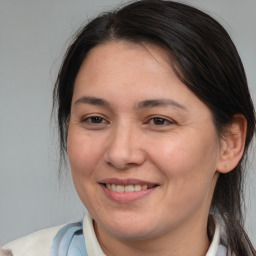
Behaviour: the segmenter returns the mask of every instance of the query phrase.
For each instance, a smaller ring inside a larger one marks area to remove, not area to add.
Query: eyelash
[[[106,121],[103,117],[97,116],[90,116],[85,118],[81,121],[86,122],[88,122],[90,120],[89,124],[90,123],[98,123],[96,124],[101,123],[101,121],[105,120]],[[94,122],[93,120],[94,118]]]
[[[174,124],[175,124],[175,122],[166,118],[159,116],[154,116],[156,117],[152,117],[145,123],[149,123],[150,125],[159,126],[168,126]],[[153,122],[153,124],[150,124],[150,122]]]
[[[148,118],[144,124],[145,125],[149,125],[147,126],[152,127],[153,130],[160,130],[164,129],[164,130],[169,128],[170,126],[178,124],[176,122],[168,118],[167,118],[160,116],[150,116],[152,117]]]

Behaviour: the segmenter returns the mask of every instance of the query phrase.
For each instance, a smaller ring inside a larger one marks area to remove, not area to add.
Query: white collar
[[[94,229],[93,225],[93,221],[91,217],[88,212],[87,212],[84,218],[83,223],[83,232],[85,240],[86,248],[88,256],[106,256],[103,252],[98,242]]]
[[[206,254],[206,256],[218,256],[217,253],[220,242],[220,225],[217,219],[213,217],[214,221],[215,227],[213,238],[209,248]]]
[[[83,229],[85,240],[86,247],[88,256],[106,256],[102,250],[98,242],[94,229],[93,225],[93,221],[89,214],[90,213],[87,213],[84,218],[83,225]],[[220,245],[220,225],[217,219],[215,217],[214,219],[215,225],[215,229],[212,241],[207,253],[206,252],[206,256],[220,256],[225,255],[226,249],[224,246]]]

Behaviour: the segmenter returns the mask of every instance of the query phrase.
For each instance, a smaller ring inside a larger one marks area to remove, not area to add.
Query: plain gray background
[[[58,68],[71,36],[80,25],[99,12],[108,10],[118,4],[128,2],[115,0],[108,1],[96,0],[0,0],[0,245],[36,230],[70,221],[81,220],[85,211],[76,194],[69,176],[58,182],[58,151],[56,135],[56,123],[50,121],[52,98],[52,89]],[[209,13],[222,23],[228,31],[236,44],[244,64],[253,97],[256,103],[256,0],[192,0],[180,2],[187,2]],[[255,246],[256,241],[256,180],[254,154],[250,158],[250,175],[247,181],[247,197],[247,229]]]

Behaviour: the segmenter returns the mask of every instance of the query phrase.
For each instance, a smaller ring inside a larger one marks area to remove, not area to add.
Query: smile
[[[99,183],[103,189],[103,193],[110,199],[115,202],[124,204],[129,203],[131,203],[140,199],[148,197],[152,192],[158,190],[157,188],[159,188],[161,184],[156,184],[149,182],[141,180],[135,179],[125,179],[110,178],[102,180]]]
[[[138,192],[142,190],[146,190],[150,188],[157,186],[155,185],[142,185],[138,184],[132,185],[123,185],[109,184],[110,183],[104,185],[110,190],[110,191],[122,193],[120,192]]]

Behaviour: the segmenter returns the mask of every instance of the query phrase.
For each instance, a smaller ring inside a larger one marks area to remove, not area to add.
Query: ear
[[[247,126],[247,121],[246,119],[243,115],[239,114],[233,117],[231,124],[229,124],[226,128],[225,134],[224,135],[222,139],[221,137],[221,147],[219,161],[218,161],[216,170],[221,173],[227,173],[235,168],[236,166],[239,162],[243,155],[246,136]]]

